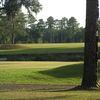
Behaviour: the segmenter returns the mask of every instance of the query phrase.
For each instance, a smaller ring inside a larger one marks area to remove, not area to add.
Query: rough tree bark
[[[85,88],[98,87],[97,72],[97,35],[96,37],[97,29],[97,23],[99,15],[98,2],[98,0],[87,0],[86,5],[87,5],[86,12],[86,22],[85,37],[85,42],[84,57],[84,69],[83,78],[82,82],[81,87]]]

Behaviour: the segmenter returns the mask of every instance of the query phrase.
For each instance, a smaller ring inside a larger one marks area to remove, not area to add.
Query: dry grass
[[[14,91],[0,92],[0,100],[100,100],[100,91],[95,91],[97,90],[91,91],[73,91],[59,90],[55,91],[57,90],[48,90],[44,91],[46,90],[40,91],[36,91],[38,90],[32,91],[33,90],[29,91],[20,90],[18,91]]]

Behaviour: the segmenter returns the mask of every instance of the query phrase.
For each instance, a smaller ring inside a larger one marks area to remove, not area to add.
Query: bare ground
[[[70,89],[75,87],[75,85],[44,85],[30,84],[0,84],[0,90],[3,89],[25,89],[23,88],[28,89]]]

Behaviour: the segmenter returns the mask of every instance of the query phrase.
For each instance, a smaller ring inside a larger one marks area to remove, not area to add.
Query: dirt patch
[[[25,89],[23,88],[28,89],[69,89],[75,87],[75,85],[44,85],[30,84],[1,84],[0,87],[0,89]]]
[[[25,47],[17,44],[0,44],[0,50],[13,49],[17,49]]]

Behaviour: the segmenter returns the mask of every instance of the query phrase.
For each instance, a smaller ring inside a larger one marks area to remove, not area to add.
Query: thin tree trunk
[[[14,32],[15,28],[14,21],[13,17],[11,18],[12,24],[12,38],[11,43],[14,44],[15,44],[15,33]]]
[[[12,24],[13,31],[12,34],[12,44],[15,44],[15,35],[14,30],[15,26],[14,28],[14,21]]]
[[[86,88],[97,87],[98,83],[97,82],[97,39],[96,35],[97,29],[97,24],[99,12],[98,5],[98,0],[87,0],[87,5],[86,22],[85,37],[85,42],[84,57],[84,69],[83,78],[81,86],[84,88]]]

